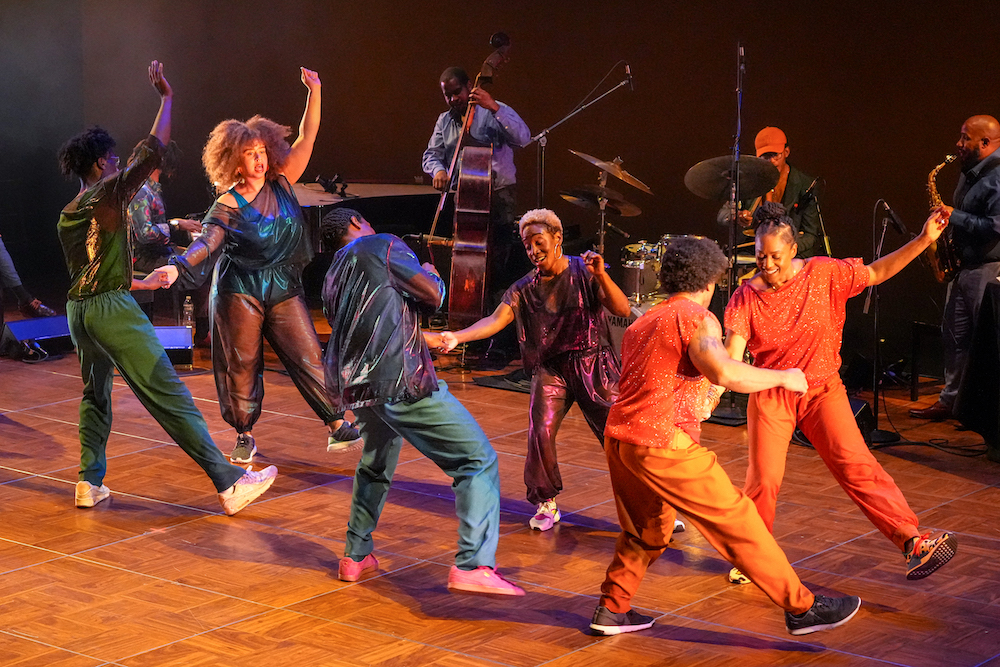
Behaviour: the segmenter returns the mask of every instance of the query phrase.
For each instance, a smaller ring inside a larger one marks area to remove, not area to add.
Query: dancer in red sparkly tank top
[[[780,204],[767,202],[754,215],[758,272],[734,293],[725,311],[726,347],[733,359],[742,360],[746,349],[754,356],[754,366],[773,369],[802,368],[810,385],[806,395],[796,395],[779,388],[751,393],[748,404],[749,465],[744,487],[768,528],[773,530],[776,501],[784,471],[788,444],[797,425],[805,434],[843,489],[879,530],[904,552],[907,579],[920,579],[932,573],[954,555],[958,543],[950,533],[920,535],[918,521],[893,479],[885,472],[869,450],[857,426],[838,370],[847,300],[872,285],[883,283],[901,270],[941,234],[947,223],[948,214],[938,208],[927,219],[919,236],[892,253],[866,266],[861,259],[842,260],[829,258],[794,259],[796,252],[790,221]],[[732,583],[747,583],[736,568],[729,574]]]

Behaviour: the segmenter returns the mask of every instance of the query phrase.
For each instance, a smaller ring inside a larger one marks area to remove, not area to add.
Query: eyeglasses
[[[769,152],[758,156],[762,159],[768,160],[772,160],[780,155],[778,152]]]
[[[108,162],[112,164],[115,169],[118,169],[120,165],[120,157],[116,155],[110,154],[112,155],[105,156],[105,158]]]

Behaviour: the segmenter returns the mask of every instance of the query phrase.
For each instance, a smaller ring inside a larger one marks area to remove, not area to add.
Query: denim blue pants
[[[187,387],[177,376],[151,324],[128,292],[112,290],[78,301],[67,301],[67,316],[72,340],[77,349],[84,386],[79,412],[79,429],[81,445],[81,462],[79,479],[100,486],[107,470],[106,447],[112,424],[112,392],[113,372],[115,368],[143,405],[170,436],[210,477],[217,491],[227,490],[245,473],[244,469],[228,462],[211,439],[204,418],[195,405]]]
[[[374,549],[372,535],[384,506],[404,438],[450,477],[455,495],[459,539],[455,565],[466,571],[481,566],[494,567],[499,533],[499,480],[497,456],[480,426],[462,404],[451,395],[446,384],[439,379],[438,389],[429,396],[413,403],[401,402],[354,409],[355,423],[364,440],[364,449],[356,470],[346,544],[346,555],[359,562]]]

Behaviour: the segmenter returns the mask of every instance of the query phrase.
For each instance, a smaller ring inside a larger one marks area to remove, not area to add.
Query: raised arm
[[[949,213],[943,206],[933,210],[923,225],[921,233],[904,246],[868,265],[870,285],[877,285],[884,282],[898,273],[932,243],[938,239],[949,223]]]
[[[688,356],[701,373],[713,383],[741,393],[750,393],[776,387],[780,387],[799,393],[804,393],[808,387],[805,377],[800,369],[792,369],[783,371],[757,368],[731,358],[724,347],[721,338],[721,328],[713,317],[705,316],[697,329],[688,347]]]
[[[159,110],[149,133],[158,138],[162,144],[166,145],[170,141],[171,129],[172,101],[172,88],[163,75],[163,64],[155,60],[149,65],[149,80],[159,94],[161,99]]]
[[[441,335],[443,343],[441,349],[446,352],[450,351],[461,343],[489,338],[502,330],[514,320],[513,310],[505,303],[500,303],[492,314],[483,318],[466,328],[456,332],[444,331]]]
[[[295,183],[300,179],[311,157],[320,123],[321,113],[321,83],[317,72],[301,67],[301,80],[308,90],[305,110],[299,126],[299,134],[292,146],[282,171],[290,183]]]

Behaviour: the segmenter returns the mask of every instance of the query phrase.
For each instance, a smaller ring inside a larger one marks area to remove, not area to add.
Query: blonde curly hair
[[[562,223],[558,217],[551,209],[541,209],[533,209],[524,213],[518,222],[519,234],[523,234],[524,229],[528,226],[534,224],[543,224],[551,234],[562,233],[563,231]]]
[[[274,178],[281,172],[290,150],[290,146],[286,138],[291,134],[291,128],[256,114],[245,122],[231,119],[220,122],[212,131],[203,149],[202,160],[205,171],[210,181],[218,191],[226,191],[240,180],[239,169],[241,165],[243,150],[257,141],[264,143],[268,158],[268,170],[265,178]]]

